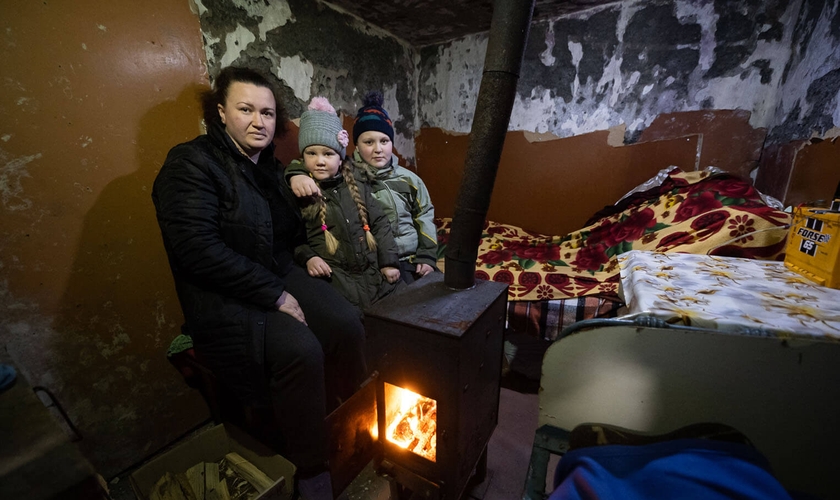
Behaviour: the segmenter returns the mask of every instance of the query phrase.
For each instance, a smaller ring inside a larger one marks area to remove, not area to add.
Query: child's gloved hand
[[[384,276],[388,282],[392,284],[400,280],[400,273],[399,269],[392,267],[381,267],[381,272]]]
[[[305,197],[322,194],[315,181],[307,175],[294,175],[289,179],[290,186],[296,197]]]
[[[306,264],[308,273],[314,277],[329,277],[331,274],[331,269],[329,265],[320,257],[315,256],[309,259]]]

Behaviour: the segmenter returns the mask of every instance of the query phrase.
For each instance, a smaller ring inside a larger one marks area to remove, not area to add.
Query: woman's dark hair
[[[217,106],[225,103],[230,86],[236,82],[246,83],[269,89],[275,98],[276,108],[276,119],[275,138],[283,136],[286,132],[287,112],[279,97],[276,87],[271,81],[258,71],[248,68],[230,66],[221,70],[219,74],[215,79],[212,88],[202,93],[201,97],[204,119],[208,126],[212,123],[222,123]]]

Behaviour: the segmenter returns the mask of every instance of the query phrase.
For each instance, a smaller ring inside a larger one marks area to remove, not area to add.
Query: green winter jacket
[[[365,173],[369,179],[376,179],[379,183],[372,183],[373,195],[379,202],[388,217],[401,260],[406,260],[414,264],[423,263],[435,267],[437,259],[437,247],[436,228],[434,224],[434,208],[425,185],[420,177],[411,171],[398,165],[396,156],[392,155],[390,166],[378,169],[366,163],[357,151],[352,155],[357,170]]]
[[[297,246],[294,253],[296,262],[305,268],[308,260],[318,255],[331,267],[332,275],[327,280],[345,297],[361,310],[396,290],[399,283],[389,284],[379,269],[386,267],[399,267],[399,261],[390,225],[386,216],[371,195],[371,189],[366,182],[356,182],[364,199],[368,212],[369,225],[377,243],[377,248],[374,252],[368,248],[356,205],[353,200],[350,190],[341,175],[332,179],[320,182],[319,186],[327,204],[326,226],[339,243],[338,251],[332,256],[327,251],[325,238],[317,210],[306,209],[314,201],[309,198],[298,198],[303,210],[306,229],[307,243]],[[286,169],[286,179],[297,173],[307,172],[302,163],[296,159]]]

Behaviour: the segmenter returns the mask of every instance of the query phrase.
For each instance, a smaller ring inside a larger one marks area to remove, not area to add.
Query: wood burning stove
[[[470,290],[454,291],[445,286],[441,273],[434,273],[409,286],[405,292],[380,302],[366,312],[365,325],[369,342],[371,363],[379,373],[365,388],[329,418],[332,429],[334,491],[338,494],[372,457],[403,488],[429,499],[455,500],[461,497],[474,470],[481,474],[486,462],[486,446],[497,423],[507,290],[508,285],[480,280]],[[369,412],[366,418],[358,412]]]

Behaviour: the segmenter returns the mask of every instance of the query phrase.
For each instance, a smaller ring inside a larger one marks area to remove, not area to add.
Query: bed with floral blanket
[[[615,204],[598,212],[580,229],[569,234],[556,236],[534,233],[521,228],[492,221],[485,223],[477,258],[476,277],[509,284],[508,329],[547,340],[554,340],[562,328],[581,319],[615,316],[622,303],[618,296],[619,268],[617,256],[631,250],[704,254],[782,261],[791,216],[755,189],[749,181],[724,172],[712,170],[685,172],[674,168],[639,186]],[[451,219],[438,219],[439,264],[442,269]]]

